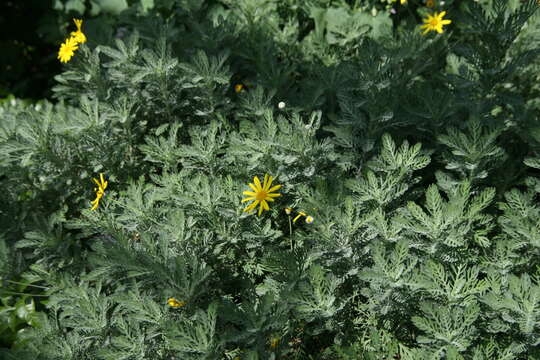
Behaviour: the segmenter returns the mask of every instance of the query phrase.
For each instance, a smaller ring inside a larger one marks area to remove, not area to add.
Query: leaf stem
[[[7,280],[7,282],[14,283],[14,284],[18,284],[22,285],[35,287],[45,289],[50,289],[47,287],[35,285],[24,283],[19,282],[10,280]]]
[[[25,295],[33,297],[47,297],[51,295],[46,295],[32,294],[26,293],[14,292],[6,290],[0,290],[0,294],[5,294],[3,293],[14,295]]]

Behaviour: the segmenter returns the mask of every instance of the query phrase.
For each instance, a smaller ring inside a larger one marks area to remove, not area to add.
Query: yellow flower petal
[[[254,209],[260,201],[259,200],[255,200],[252,204],[248,205],[244,210],[244,212],[248,212]]]
[[[259,191],[255,185],[251,183],[248,184],[248,185],[254,192],[258,192]]]
[[[258,214],[259,217],[262,213],[263,209],[263,203],[261,202]]]
[[[96,210],[99,205],[99,202],[100,198],[96,198],[95,200],[91,201],[92,206],[93,205],[91,209],[92,210]]]
[[[266,190],[266,188],[268,180],[268,174],[266,174],[264,175],[263,188],[262,186],[263,190]]]
[[[267,197],[278,197],[282,195],[283,194],[277,193],[267,193]]]
[[[265,200],[262,200],[261,203],[263,206],[264,210],[268,211],[270,210],[268,204]]]
[[[105,181],[104,178],[103,174],[101,172],[100,177],[101,182],[94,178],[92,178],[92,180],[96,185],[97,183],[97,188],[93,188],[96,193],[96,198],[90,203],[94,206],[92,206],[91,210],[95,210],[99,205],[99,203],[100,199],[104,196],[105,190],[108,184],[108,181]]]
[[[243,193],[244,195],[255,196],[256,196],[256,193],[255,192],[245,191]]]
[[[281,188],[283,186],[281,185],[277,185],[268,190],[266,191],[269,193],[273,192]]]
[[[245,198],[241,200],[242,203],[245,202],[257,199],[254,197],[248,197],[250,198]]]
[[[262,189],[262,187],[259,179],[256,175],[254,178],[255,187],[256,185],[257,189],[256,191],[261,191]]]
[[[269,176],[269,179],[267,183],[265,188],[263,189],[267,191],[267,192],[271,192],[271,190],[268,190],[270,187],[273,181],[273,177],[271,176]]]

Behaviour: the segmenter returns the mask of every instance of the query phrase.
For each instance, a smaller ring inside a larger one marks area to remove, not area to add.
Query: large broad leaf
[[[15,306],[16,310],[16,314],[18,318],[25,321],[25,322],[29,322],[30,315],[35,312],[35,304],[32,298],[30,303],[27,303],[25,299],[21,298],[16,304]]]
[[[320,42],[323,38],[329,44],[338,44],[343,45],[348,42],[353,41],[364,35],[374,38],[391,35],[392,23],[388,13],[381,12],[374,16],[363,11],[359,11],[352,13],[344,8],[332,8],[324,9],[316,7],[310,7],[310,16],[314,19],[315,25],[315,30],[312,36]]]
[[[70,0],[65,3],[65,4],[64,8],[65,12],[73,11],[77,12],[82,15],[85,11],[86,7],[84,4],[84,0]]]
[[[145,13],[150,9],[154,8],[155,4],[154,5],[154,0],[142,0],[140,1],[143,13]]]
[[[389,13],[384,12],[380,12],[375,16],[365,12],[357,12],[354,16],[355,23],[369,26],[371,30],[368,34],[371,37],[376,39],[385,36],[390,36],[392,29],[392,21],[390,18]]]
[[[127,1],[125,0],[93,0],[93,3],[97,4],[99,7],[101,12],[109,13],[112,14],[117,15],[128,7]]]

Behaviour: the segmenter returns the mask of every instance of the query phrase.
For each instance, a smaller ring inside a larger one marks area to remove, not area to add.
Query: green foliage
[[[96,16],[88,21],[88,39],[56,78],[55,100],[32,104],[12,99],[0,102],[0,281],[1,357],[9,359],[393,359],[539,359],[540,317],[540,205],[540,159],[538,109],[528,99],[538,89],[516,83],[528,75],[538,59],[538,43],[522,40],[533,35],[537,5],[531,0],[518,4],[501,1],[437,4],[437,11],[447,10],[452,22],[441,35],[419,36],[416,16],[430,11],[419,2],[391,3],[397,14],[388,13],[388,2],[312,1],[56,1],[58,11]],[[241,196],[255,176],[261,178],[271,174],[280,194],[261,216],[245,212]],[[109,182],[96,210],[90,210],[95,179],[102,173]]]
[[[451,154],[446,155],[447,169],[457,171],[461,177],[472,181],[486,178],[488,174],[489,165],[505,160],[505,155],[504,150],[496,145],[497,138],[501,131],[493,130],[487,130],[485,135],[479,120],[472,120],[467,123],[467,130],[468,134],[461,132],[454,128],[448,129],[448,135],[442,135],[437,138],[440,142],[449,148]]]
[[[458,351],[463,351],[467,349],[475,338],[476,329],[473,325],[478,317],[480,312],[480,307],[476,304],[470,304],[464,307],[442,307],[439,305],[426,302],[422,304],[421,309],[423,317],[412,317],[413,323],[421,330],[425,332],[427,336],[419,336],[416,340],[420,343],[426,343],[439,348],[449,347],[447,349],[455,347]]]
[[[427,212],[414,202],[409,202],[403,212],[403,216],[400,220],[405,229],[409,230],[414,240],[412,246],[429,255],[446,262],[468,261],[472,257],[478,253],[478,247],[489,247],[489,240],[486,236],[492,228],[492,216],[481,213],[490,203],[495,195],[494,188],[487,188],[471,199],[471,188],[469,183],[465,182],[453,191],[447,193],[448,201],[443,199],[436,185],[429,186],[426,195],[426,206]]]
[[[348,187],[358,196],[356,199],[358,203],[368,203],[372,201],[377,205],[383,207],[388,206],[392,200],[395,200],[404,195],[415,182],[418,182],[419,178],[412,178],[413,171],[421,169],[429,164],[430,158],[420,153],[421,148],[421,144],[416,144],[411,148],[406,140],[397,150],[395,143],[388,134],[384,134],[382,138],[382,144],[383,148],[380,155],[366,164],[369,170],[366,171],[366,176],[360,179],[348,182]],[[378,171],[381,175],[377,176],[374,171]]]
[[[539,344],[535,329],[540,325],[540,304],[539,297],[540,287],[537,280],[532,282],[528,274],[524,274],[520,277],[511,274],[508,279],[508,283],[504,290],[500,288],[498,284],[481,300],[493,309],[498,311],[503,323],[512,324],[516,324],[520,333],[524,335],[524,340],[535,346]]]

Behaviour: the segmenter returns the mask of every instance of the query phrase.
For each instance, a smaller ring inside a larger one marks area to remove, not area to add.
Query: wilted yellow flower
[[[306,213],[302,212],[298,212],[298,215],[293,219],[293,223],[295,223],[300,217],[308,215]]]
[[[98,187],[93,189],[96,193],[96,199],[91,202],[92,206],[91,210],[96,210],[99,204],[100,199],[103,197],[105,189],[106,189],[108,185],[108,181],[105,181],[102,172],[100,175],[100,181],[94,178],[92,180],[96,183]]]
[[[234,87],[236,93],[238,93],[242,91],[244,87],[244,85],[242,84],[236,84]]]
[[[446,11],[442,11],[441,13],[436,13],[436,12],[432,15],[428,15],[428,18],[423,19],[423,20],[425,24],[420,27],[425,29],[425,31],[421,34],[425,35],[427,32],[432,31],[436,31],[439,33],[443,33],[442,25],[446,25],[451,23],[451,20],[444,20],[442,19],[443,17],[446,13]]]
[[[96,195],[96,199],[95,199],[90,203],[93,205],[91,209],[92,210],[96,210],[99,204],[100,199],[103,197],[103,193],[101,192],[97,192]]]
[[[58,53],[58,58],[61,62],[66,63],[73,57],[74,53],[78,48],[78,44],[75,38],[71,37],[68,39],[66,39],[65,43],[62,43]]]
[[[82,28],[82,20],[78,19],[73,19],[74,22],[77,28],[77,31],[73,32],[71,32],[71,37],[75,39],[77,43],[84,43],[87,41],[86,37],[82,31],[81,26]]]
[[[435,1],[433,0],[426,0],[426,6],[430,8],[433,8],[435,5]]]
[[[258,215],[260,216],[263,210],[269,210],[269,207],[267,201],[273,202],[275,197],[281,196],[281,193],[272,193],[281,188],[281,185],[277,185],[271,188],[270,187],[273,180],[272,176],[265,174],[263,186],[257,176],[254,177],[254,183],[248,183],[249,187],[254,191],[244,191],[243,194],[249,197],[242,199],[242,202],[250,201],[254,200],[254,202],[247,206],[243,211],[246,212],[253,210],[259,203],[260,205]]]
[[[170,298],[167,300],[167,304],[171,307],[176,308],[185,306],[187,304],[183,301],[178,301],[178,300],[174,298]]]
[[[284,209],[287,215],[290,215],[292,212],[292,208],[286,208]]]
[[[270,341],[270,346],[273,350],[274,349],[279,345],[279,338],[272,338]]]

